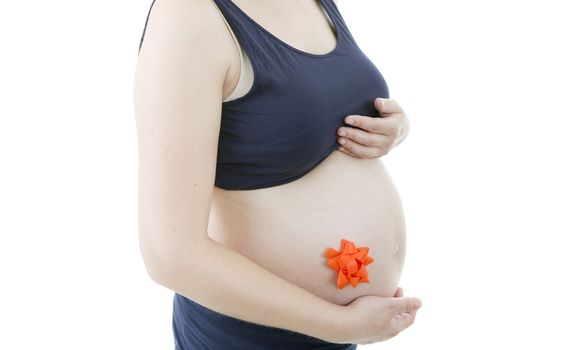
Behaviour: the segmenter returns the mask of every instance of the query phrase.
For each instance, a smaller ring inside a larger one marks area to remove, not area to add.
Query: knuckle
[[[382,139],[378,139],[376,143],[376,146],[380,148],[384,148],[389,147],[387,146],[391,144],[391,141],[388,141],[387,138],[380,138]]]
[[[377,139],[371,135],[364,133],[363,132],[360,136],[358,143],[369,146],[375,146],[377,142]]]

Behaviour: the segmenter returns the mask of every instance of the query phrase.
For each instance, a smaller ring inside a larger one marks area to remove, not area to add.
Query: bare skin
[[[156,281],[217,311],[254,322],[291,329],[332,341],[368,343],[388,339],[412,324],[417,306],[413,298],[398,300],[398,285],[405,257],[406,231],[400,197],[380,158],[361,159],[336,150],[304,177],[283,185],[258,190],[228,191],[212,186],[216,151],[221,95],[224,99],[234,87],[239,76],[239,56],[235,45],[219,18],[216,31],[209,17],[191,18],[195,13],[213,13],[201,2],[169,2],[166,11],[173,13],[152,23],[151,38],[137,70],[136,107],[140,153],[140,230],[141,248],[150,276]],[[259,1],[232,1],[273,34],[300,50],[313,53],[326,53],[335,46],[335,37],[317,5],[312,1],[283,0]],[[337,289],[336,273],[327,266],[323,253],[327,246],[338,248],[342,237],[348,239],[360,246],[367,246],[375,262],[368,266],[370,283]],[[333,333],[317,327],[325,319],[332,323],[349,313],[354,316],[351,327],[340,323]],[[218,44],[210,48],[201,44],[211,33]],[[248,283],[251,278],[267,288],[259,290]],[[203,260],[215,268],[211,273],[201,267]],[[206,33],[191,24],[201,23],[204,18]],[[307,310],[296,308],[292,305],[306,305]],[[322,299],[336,306],[331,309]],[[307,29],[306,22],[315,23]]]
[[[274,273],[329,301],[344,305],[362,295],[393,296],[396,292],[405,257],[406,231],[400,198],[389,174],[380,158],[358,159],[340,151],[335,151],[304,177],[290,183],[265,189],[241,191],[228,191],[215,187],[209,226],[211,238],[239,252]],[[282,40],[301,50],[313,53],[325,53],[333,49],[337,41],[315,1],[260,1],[232,1],[258,23]],[[370,254],[377,260],[369,267],[370,283],[337,289],[335,272],[326,266],[322,253],[328,245],[340,249],[340,238],[352,240],[359,246],[371,247]],[[224,97],[234,88],[240,73],[239,57],[236,47],[229,52],[233,66],[225,82]],[[315,23],[315,28],[309,27],[305,23]]]

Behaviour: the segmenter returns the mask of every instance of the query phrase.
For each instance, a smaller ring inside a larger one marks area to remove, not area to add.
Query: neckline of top
[[[279,43],[293,51],[306,56],[317,58],[325,58],[331,56],[337,52],[341,45],[342,36],[339,31],[340,30],[337,22],[334,17],[331,13],[328,7],[323,0],[317,0],[324,10],[330,19],[334,28],[334,34],[336,39],[336,43],[334,48],[330,51],[326,53],[322,54],[316,54],[304,51],[297,48],[285,42],[273,34],[253,19],[231,0],[225,0],[228,2],[243,16],[258,28]]]

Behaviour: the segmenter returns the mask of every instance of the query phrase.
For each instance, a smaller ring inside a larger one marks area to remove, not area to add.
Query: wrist
[[[350,336],[351,324],[350,326],[351,319],[347,316],[348,311],[346,306],[330,303],[329,311],[326,313],[326,317],[321,324],[325,327],[321,331],[324,336],[323,340],[334,343],[347,343]]]

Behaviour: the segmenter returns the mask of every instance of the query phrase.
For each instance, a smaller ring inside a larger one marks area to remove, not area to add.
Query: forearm
[[[333,342],[341,331],[344,306],[331,303],[280,277],[263,268],[244,256],[208,238],[196,246],[192,254],[188,254],[175,261],[173,268],[158,276],[156,282],[206,307],[229,316],[264,325],[287,329]]]

